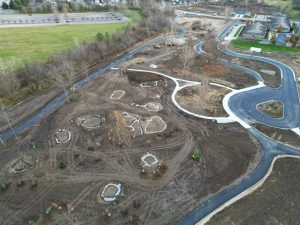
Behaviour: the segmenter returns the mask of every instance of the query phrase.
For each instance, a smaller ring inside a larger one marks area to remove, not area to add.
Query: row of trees
[[[9,4],[8,4],[5,2],[2,3],[2,8],[5,9],[12,9],[19,10],[23,7],[26,7],[28,5],[29,1],[30,0],[10,0]]]

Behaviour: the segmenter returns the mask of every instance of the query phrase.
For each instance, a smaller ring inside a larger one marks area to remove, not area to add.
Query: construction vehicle
[[[164,47],[160,44],[158,43],[153,46],[155,49],[160,49]]]
[[[137,62],[137,64],[144,64],[144,60],[142,59],[138,59]]]

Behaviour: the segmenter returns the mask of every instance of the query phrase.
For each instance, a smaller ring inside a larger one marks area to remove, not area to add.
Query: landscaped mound
[[[216,64],[206,64],[208,65],[204,65],[203,68],[203,72],[209,74],[209,75],[216,74],[223,74],[225,71],[224,67],[220,65]]]

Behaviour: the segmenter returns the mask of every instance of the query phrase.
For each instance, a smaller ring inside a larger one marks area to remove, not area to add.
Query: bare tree
[[[55,86],[62,88],[64,92],[66,98],[69,103],[70,101],[69,96],[69,92],[67,90],[67,86],[66,82],[67,83],[64,76],[64,72],[63,72],[59,69],[58,68],[54,68],[52,72],[51,70],[51,76],[53,80]]]
[[[0,116],[4,118],[12,132],[16,139],[18,139],[18,138],[11,123],[9,116],[7,112],[7,110],[4,104],[0,104]],[[1,138],[1,142],[3,143],[3,141]]]
[[[0,96],[7,97],[11,99],[14,99],[15,97],[14,92],[19,89],[20,85],[20,83],[17,78],[16,80],[16,75],[12,72],[10,72],[4,69],[2,65],[0,65]]]
[[[226,17],[230,17],[231,16],[233,12],[233,8],[229,6],[226,6],[224,9],[224,13]]]
[[[185,70],[187,62],[192,58],[193,54],[193,53],[190,48],[191,42],[192,42],[192,38],[191,34],[188,34],[188,37],[186,39],[185,46],[183,48],[183,70]]]

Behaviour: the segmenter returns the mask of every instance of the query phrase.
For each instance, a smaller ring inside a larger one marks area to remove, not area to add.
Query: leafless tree
[[[225,6],[224,11],[224,13],[226,17],[230,17],[231,16],[233,12],[233,8],[229,6]]]
[[[20,84],[18,80],[16,79],[15,74],[4,69],[4,68],[1,64],[0,66],[0,70],[1,68],[0,75],[0,96],[7,97],[8,97],[12,99],[16,96],[14,96],[15,91],[19,88]]]
[[[11,130],[16,139],[18,139],[18,138],[11,123],[9,116],[7,112],[7,110],[4,104],[0,104],[0,116],[5,119],[5,120],[7,124]],[[1,142],[3,143],[3,141],[1,138]]]
[[[192,38],[191,34],[188,34],[188,37],[186,39],[185,44],[183,48],[183,70],[185,70],[187,62],[191,59],[193,55],[193,51],[191,51],[190,46],[192,42]]]
[[[59,69],[58,68],[54,68],[51,72],[51,76],[55,85],[58,87],[62,88],[64,92],[66,98],[69,103],[70,101],[69,96],[69,92],[67,90],[67,84],[66,80],[64,76],[64,72],[63,72]]]

